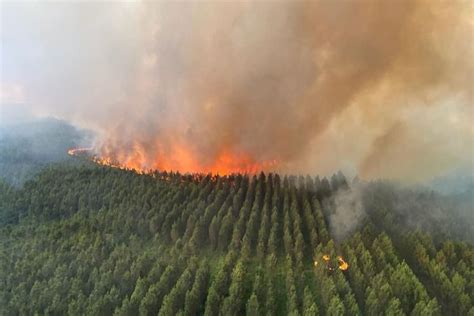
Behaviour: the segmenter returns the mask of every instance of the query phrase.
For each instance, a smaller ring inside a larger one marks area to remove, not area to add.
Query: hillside
[[[82,166],[58,165],[44,170],[18,189],[4,182],[0,183],[0,315],[52,314],[56,315],[392,315],[474,315],[474,249],[472,245],[472,222],[458,219],[453,206],[434,192],[405,189],[383,182],[349,184],[341,173],[334,175],[330,180],[311,177],[283,177],[273,174],[252,177],[240,175],[221,177],[159,173],[141,175],[134,172],[86,164]],[[340,269],[339,255],[349,266],[346,270]]]
[[[0,177],[4,178],[7,182],[15,186],[20,186],[43,168],[53,163],[66,161],[68,157],[67,152],[69,148],[77,146],[88,139],[92,136],[90,132],[76,128],[67,122],[51,118],[46,118],[42,119],[33,119],[21,122],[6,124],[3,120],[0,125]]]

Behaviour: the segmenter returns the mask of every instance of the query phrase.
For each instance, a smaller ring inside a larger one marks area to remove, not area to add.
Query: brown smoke
[[[364,0],[360,1],[315,1],[149,2],[133,4],[133,42],[131,62],[123,52],[117,60],[111,56],[114,67],[120,67],[120,58],[127,58],[128,78],[121,80],[119,92],[106,102],[111,115],[82,115],[82,120],[93,122],[102,132],[97,147],[102,154],[135,166],[146,168],[157,167],[179,169],[194,168],[207,169],[231,155],[253,162],[278,161],[272,167],[284,172],[324,172],[347,166],[367,177],[389,176],[402,177],[417,172],[417,165],[426,163],[420,157],[429,153],[437,153],[440,159],[422,172],[423,177],[431,175],[452,164],[470,161],[443,154],[447,151],[442,143],[413,141],[421,134],[433,140],[435,126],[418,124],[412,113],[437,117],[433,124],[447,123],[439,111],[472,114],[472,1],[392,1]],[[455,150],[458,156],[468,156],[472,146],[472,129],[464,128],[453,135],[464,139]],[[398,164],[390,153],[401,151],[408,144],[418,149],[406,152],[392,174],[383,164]],[[441,139],[446,139],[451,131],[446,131]],[[92,109],[86,105],[84,111]]]

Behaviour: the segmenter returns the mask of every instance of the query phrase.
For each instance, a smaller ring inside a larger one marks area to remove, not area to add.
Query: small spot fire
[[[341,256],[337,256],[338,268],[343,271],[344,271],[348,270],[349,266],[349,265]],[[330,259],[331,259],[329,255],[325,254],[322,257],[322,261],[323,259],[324,263],[329,271],[333,271],[336,267],[333,266]],[[315,267],[319,264],[317,260],[314,261],[314,265]]]

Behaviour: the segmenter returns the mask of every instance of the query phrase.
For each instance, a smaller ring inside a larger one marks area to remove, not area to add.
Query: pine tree
[[[259,305],[257,297],[255,293],[253,293],[247,302],[246,307],[246,315],[252,316],[256,316],[261,315],[259,311]]]
[[[317,308],[316,302],[312,293],[308,286],[306,286],[304,290],[303,311],[303,315],[306,316],[311,316],[309,315],[315,316],[319,315],[318,306]]]
[[[245,264],[243,261],[239,261],[235,267],[232,273],[232,281],[229,290],[229,296],[225,298],[221,310],[224,315],[237,315],[241,314],[241,310],[244,305],[245,286],[244,282],[246,277],[247,269]]]
[[[399,300],[397,298],[393,298],[388,304],[388,305],[385,311],[385,315],[390,316],[401,316],[405,315],[405,314],[401,308],[401,304]]]
[[[336,294],[330,301],[327,311],[327,315],[330,316],[343,316],[345,312],[345,308],[338,295]]]
[[[216,249],[218,242],[218,233],[219,235],[218,222],[217,216],[218,215],[214,216],[209,227],[209,231],[208,232],[210,244],[211,249]]]

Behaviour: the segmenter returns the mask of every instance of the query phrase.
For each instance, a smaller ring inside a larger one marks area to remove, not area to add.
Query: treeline
[[[328,179],[315,177],[281,177],[275,174],[251,176],[237,175],[222,177],[158,172],[142,175],[129,171],[93,166],[64,166],[45,170],[18,190],[0,182],[0,314],[11,315],[49,314],[54,315],[358,315],[474,315],[474,248],[467,242],[436,238],[430,231],[391,229],[388,215],[394,207],[392,198],[377,193],[381,185],[367,189],[363,198],[367,216],[355,233],[335,243],[328,223],[335,210],[335,197],[353,190],[341,172]],[[338,255],[350,265],[345,271],[339,269]]]

